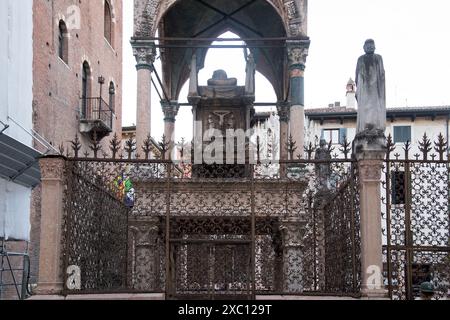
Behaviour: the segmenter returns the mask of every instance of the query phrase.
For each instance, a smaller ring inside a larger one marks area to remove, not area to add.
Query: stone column
[[[290,98],[291,104],[290,127],[290,134],[295,142],[297,147],[297,152],[303,157],[304,135],[305,122],[304,99],[304,74],[306,59],[308,55],[309,42],[298,42],[292,41],[288,43],[288,56],[290,76]]]
[[[62,251],[63,247],[62,238],[62,229],[64,209],[64,184],[65,158],[58,156],[53,156],[40,159],[41,177],[41,225],[40,244],[38,282],[37,295],[56,295],[61,294],[64,286],[62,263]]]
[[[383,160],[386,153],[383,141],[375,142],[369,138],[365,139],[362,135],[355,139],[356,153],[356,157],[358,161],[359,172],[360,204],[361,243],[362,291],[363,297],[371,299],[375,298],[387,298],[387,292],[384,288],[383,281],[382,229],[381,204],[381,179]]]
[[[279,148],[280,152],[280,160],[288,160],[288,146],[289,130],[290,108],[290,104],[287,102],[278,102],[277,107],[278,114],[280,119],[280,144]]]
[[[174,101],[166,102],[161,102],[164,115],[164,133],[166,141],[164,142],[169,143],[169,150],[166,155],[166,159],[169,159],[170,156],[173,156],[173,152],[175,143],[175,127],[176,117],[178,113],[180,107],[178,101]]]
[[[136,59],[137,63],[136,67],[137,71],[137,98],[136,131],[136,140],[138,153],[148,135],[151,135],[151,79],[153,68],[153,64],[156,54],[156,50],[153,42],[146,43],[136,42],[132,42],[133,49],[133,53]]]
[[[283,263],[284,285],[284,292],[289,293],[302,293],[304,289],[303,280],[303,239],[306,223],[298,218],[290,218],[282,221],[281,226],[283,241]]]

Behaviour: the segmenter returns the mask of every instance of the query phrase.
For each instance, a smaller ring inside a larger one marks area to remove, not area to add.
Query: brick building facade
[[[99,138],[110,135],[101,142],[105,145],[115,132],[120,137],[122,133],[122,58],[123,51],[122,22],[122,0],[93,0],[85,1],[63,0],[33,0],[33,47],[34,51],[33,62],[33,127],[35,131],[58,150],[61,143],[67,147],[77,134],[85,147],[93,136],[89,130],[97,124],[88,121],[95,117],[100,117],[100,112],[92,114],[92,108],[99,105],[106,112],[111,109],[111,122],[107,124],[108,130],[102,132]],[[31,244],[30,248],[32,283],[36,283],[39,263],[40,211],[40,188],[38,187],[33,191],[31,207]],[[48,151],[35,143],[35,148],[42,152]],[[103,78],[102,87],[99,82],[99,77]],[[103,102],[99,102],[101,97]]]

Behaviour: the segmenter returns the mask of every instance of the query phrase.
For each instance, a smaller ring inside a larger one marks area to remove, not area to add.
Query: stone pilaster
[[[137,42],[132,42],[133,49],[133,53],[136,59],[137,79],[137,104],[136,139],[138,151],[149,134],[151,135],[151,80],[153,69],[153,64],[156,54],[155,46],[153,42]]]
[[[303,238],[305,230],[305,225],[306,223],[298,218],[290,218],[282,221],[281,226],[283,246],[283,263],[284,285],[284,292],[289,293],[302,293],[304,289],[303,282]]]
[[[160,262],[159,229],[158,221],[151,219],[147,221],[141,221],[130,222],[129,235],[130,233],[129,254],[131,265],[130,272],[131,282],[133,289],[141,291],[157,291],[162,289],[161,276],[163,270],[161,270]]]
[[[288,59],[290,75],[290,97],[291,105],[290,128],[290,132],[299,150],[301,155],[303,155],[304,137],[305,120],[304,101],[304,74],[307,56],[308,56],[309,42],[290,41],[288,44]]]
[[[64,286],[64,280],[62,266],[62,254],[63,246],[62,235],[64,208],[64,188],[65,158],[57,156],[42,158],[39,162],[41,170],[41,225],[39,263],[39,269],[37,294],[42,295],[56,295],[61,294]]]

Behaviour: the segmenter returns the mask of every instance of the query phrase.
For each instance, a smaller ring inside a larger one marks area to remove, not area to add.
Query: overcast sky
[[[389,107],[450,105],[450,20],[448,16],[450,12],[450,0],[309,0],[308,31],[311,42],[305,77],[305,100],[307,108],[325,107],[330,103],[340,101],[345,106],[345,87],[350,77],[354,78],[357,59],[363,52],[362,46],[367,38],[375,39],[378,53],[384,57],[387,81],[387,103]],[[129,41],[133,31],[133,0],[124,0],[124,71],[123,94],[124,126],[136,123],[136,77],[135,62]],[[243,86],[245,66],[242,49],[215,50],[209,52],[205,66],[199,77],[200,84],[204,84],[216,69],[225,69],[229,76],[238,78],[239,84]],[[192,116],[190,107],[184,107],[177,119],[177,139],[182,136],[190,138]],[[271,86],[265,78],[259,75],[256,88],[258,102],[271,102],[276,100]],[[159,138],[163,132],[163,124],[161,108],[154,92],[154,102],[152,106],[152,136]],[[181,92],[180,101],[186,101],[187,90]]]

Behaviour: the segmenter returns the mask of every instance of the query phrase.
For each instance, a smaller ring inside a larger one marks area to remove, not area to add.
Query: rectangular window
[[[400,205],[405,204],[406,197],[405,178],[405,172],[399,171],[393,171],[391,174],[392,179],[391,184],[391,189],[392,193],[391,198],[392,205]]]
[[[410,142],[412,141],[411,136],[411,126],[397,126],[395,127],[394,128],[394,143],[405,143],[409,141]]]
[[[339,129],[325,129],[322,131],[322,135],[321,139],[324,139],[327,143],[332,142],[332,144],[342,144],[347,136],[347,129],[343,128]]]

